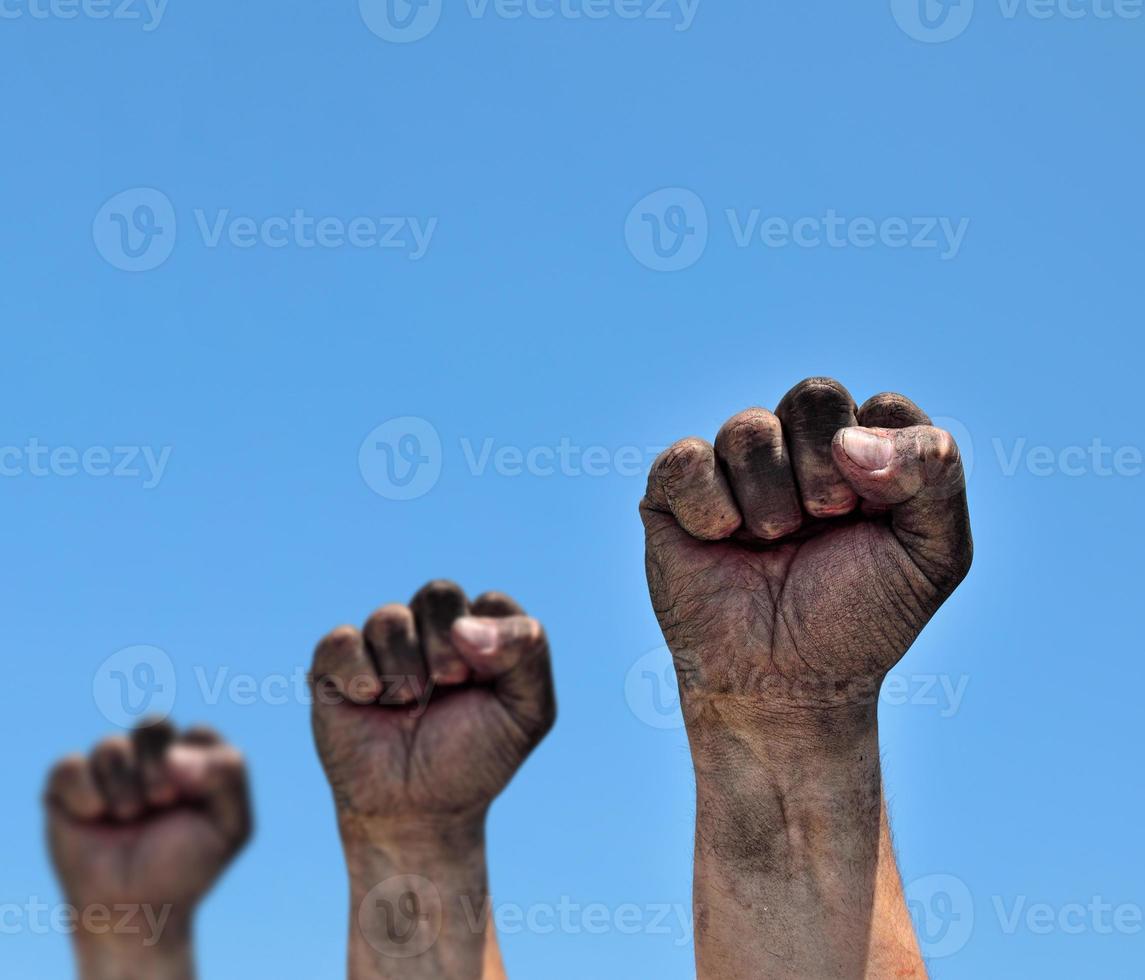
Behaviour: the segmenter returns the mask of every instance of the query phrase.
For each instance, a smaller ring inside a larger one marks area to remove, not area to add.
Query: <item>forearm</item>
[[[169,923],[161,938],[134,935],[92,934],[80,930],[73,938],[79,980],[193,980],[196,976],[191,933],[190,928]]]
[[[504,973],[493,927],[488,887],[483,820],[452,825],[395,827],[343,824],[342,833],[351,885],[351,914],[349,948],[349,978],[357,980],[503,980]]]
[[[729,980],[752,977],[833,978],[925,977],[893,855],[882,792],[874,706],[827,723],[759,730],[755,725],[692,724],[691,733],[697,780],[697,813],[694,896],[699,980]]]

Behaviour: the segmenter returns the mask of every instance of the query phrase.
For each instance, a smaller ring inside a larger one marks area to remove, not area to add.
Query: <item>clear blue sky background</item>
[[[1142,124],[1145,18],[1011,14],[1008,0],[979,0],[968,24],[956,8],[929,33],[909,5],[701,2],[691,22],[648,18],[508,18],[448,0],[434,31],[414,44],[378,37],[380,6],[172,1],[154,30],[143,20],[33,17],[27,0],[8,0],[0,26],[3,355],[0,359],[4,460],[4,650],[0,905],[60,899],[41,845],[40,782],[52,759],[109,731],[97,671],[114,652],[140,643],[163,649],[176,667],[175,719],[215,723],[247,752],[254,774],[259,834],[202,911],[199,939],[203,976],[341,976],[347,901],[329,794],[312,748],[305,704],[210,702],[196,677],[265,679],[303,670],[317,636],[439,576],[515,592],[552,632],[561,706],[559,725],[492,811],[490,861],[497,903],[524,908],[601,903],[615,925],[505,934],[504,953],[515,977],[691,977],[691,950],[678,927],[655,928],[653,909],[689,903],[692,785],[684,734],[633,666],[662,642],[645,593],[637,505],[647,451],[690,433],[712,436],[725,417],[815,373],[838,376],[858,398],[897,388],[952,424],[975,460],[970,482],[977,565],[898,670],[903,688],[881,707],[885,770],[900,857],[938,977],[1139,977],[1145,954],[1141,760],[1141,424]],[[401,249],[210,244],[197,225],[237,216],[438,219],[421,259]],[[754,208],[763,219],[969,219],[957,249],[894,247],[894,224],[870,246],[737,243]],[[358,461],[366,434],[395,416],[424,419],[442,442],[410,501],[375,493],[385,459]],[[66,453],[47,476],[32,475],[31,439],[50,448],[172,447],[162,479],[70,473]],[[604,448],[604,476],[471,467],[464,447],[557,447]],[[68,977],[68,942],[9,921],[0,938],[3,977]],[[96,217],[112,196],[141,187],[161,191],[176,219],[157,210],[152,270],[123,272],[116,220],[148,226],[138,195]],[[652,221],[675,227],[687,226],[673,271],[653,271]],[[614,923],[626,902],[640,906],[635,935]]]

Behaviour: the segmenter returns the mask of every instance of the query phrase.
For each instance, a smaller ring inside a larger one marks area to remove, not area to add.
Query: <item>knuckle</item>
[[[657,463],[657,469],[661,477],[668,485],[672,485],[686,478],[699,464],[706,454],[706,444],[698,437],[689,437],[674,444],[661,455]]]
[[[399,604],[387,604],[376,610],[368,619],[364,631],[372,638],[378,637],[387,638],[402,634],[412,628],[414,620],[413,614],[409,607]]]
[[[54,764],[49,772],[46,784],[49,790],[55,790],[75,780],[81,775],[87,760],[81,755],[73,754],[60,759]]]
[[[355,649],[359,637],[358,630],[351,626],[342,625],[330,632],[320,643],[320,652],[336,659],[347,655]]]
[[[450,600],[461,594],[462,590],[458,584],[448,579],[436,579],[427,583],[420,589],[415,598],[415,602],[422,602],[435,603],[446,600]]]
[[[717,443],[724,452],[735,454],[744,453],[762,444],[773,444],[782,437],[782,427],[779,419],[771,412],[761,408],[752,408],[739,413],[728,420],[722,428],[717,438]]]
[[[842,384],[833,378],[822,376],[813,376],[805,379],[792,388],[784,397],[781,403],[781,409],[788,412],[795,411],[813,413],[820,409],[837,405],[841,399],[854,403],[850,393]]]
[[[959,449],[953,436],[945,430],[933,428],[930,434],[930,438],[924,441],[922,454],[925,462],[937,470],[947,470],[955,468],[960,462],[961,458]]]
[[[104,738],[96,744],[92,751],[92,761],[105,761],[126,756],[131,752],[131,742],[124,736],[115,735]]]

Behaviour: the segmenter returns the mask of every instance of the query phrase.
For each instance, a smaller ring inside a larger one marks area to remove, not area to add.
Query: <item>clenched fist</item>
[[[344,626],[327,635],[318,645],[311,674],[313,693],[312,723],[318,751],[333,791],[351,882],[350,976],[358,980],[369,977],[492,978],[501,975],[495,939],[488,929],[484,823],[489,806],[554,723],[556,709],[547,641],[542,627],[507,596],[490,592],[470,602],[455,584],[437,580],[422,588],[408,606],[392,604],[378,609],[360,629]]]
[[[712,444],[694,437],[674,444],[654,464],[641,510],[646,530],[646,563],[652,601],[676,663],[685,714],[691,724],[713,716],[738,725],[770,720],[799,722],[809,712],[871,702],[882,679],[969,570],[973,552],[959,451],[948,433],[932,427],[924,412],[900,394],[878,394],[860,407],[838,381],[812,377],[789,391],[774,412],[755,407],[730,418]]]
[[[327,635],[317,647],[312,673],[314,688],[313,726],[319,752],[342,819],[389,823],[481,815],[555,721],[555,705],[547,643],[542,628],[505,595],[486,594],[469,603],[459,586],[437,580],[423,587],[408,606],[387,605],[374,612],[361,631],[344,626]]]
[[[189,935],[196,906],[251,835],[251,815],[245,769],[241,756],[209,729],[195,727],[178,736],[170,724],[163,722],[137,728],[130,737],[114,736],[99,743],[89,757],[70,756],[54,766],[46,792],[48,835],[53,862],[67,898],[80,918],[77,943],[84,977],[159,978],[189,976]],[[111,919],[97,931],[84,928],[97,911]]]
[[[694,877],[697,971],[700,980],[843,977],[926,977],[894,863],[881,786],[876,705],[879,684],[970,568],[972,548],[962,467],[955,442],[906,397],[879,394],[857,408],[849,392],[835,380],[814,378],[795,386],[772,412],[757,407],[736,415],[722,427],[713,445],[696,437],[677,443],[656,459],[641,508],[646,531],[646,562],[651,599],[674,659],[695,768],[697,797]]]

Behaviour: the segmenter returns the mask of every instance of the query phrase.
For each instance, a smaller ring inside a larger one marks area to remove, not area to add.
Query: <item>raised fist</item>
[[[82,919],[89,909],[133,909],[141,916],[134,924],[170,930],[185,939],[196,906],[244,844],[251,833],[251,815],[245,769],[241,755],[207,728],[191,728],[179,737],[170,725],[163,722],[139,727],[129,736],[109,737],[97,745],[89,757],[77,755],[65,758],[52,769],[46,792],[48,836],[52,858],[66,897]],[[142,936],[153,947],[164,937]],[[115,916],[107,928],[115,929]]]
[[[331,632],[317,645],[311,677],[314,696],[312,719],[319,754],[332,787],[341,822],[397,823],[479,818],[554,723],[556,709],[547,642],[542,627],[507,596],[488,592],[470,603],[457,584],[435,580],[420,590],[409,605],[386,605],[376,611],[360,630],[346,625]]]
[[[791,389],[774,412],[755,407],[730,418],[712,443],[690,437],[668,448],[653,465],[641,511],[646,530],[646,565],[652,601],[676,665],[685,717],[691,729],[699,719],[714,718],[734,727],[770,721],[797,721],[822,709],[873,705],[879,684],[971,567],[972,547],[962,467],[956,443],[909,400],[898,394],[878,394],[857,409],[850,393],[834,379],[811,378]]]

